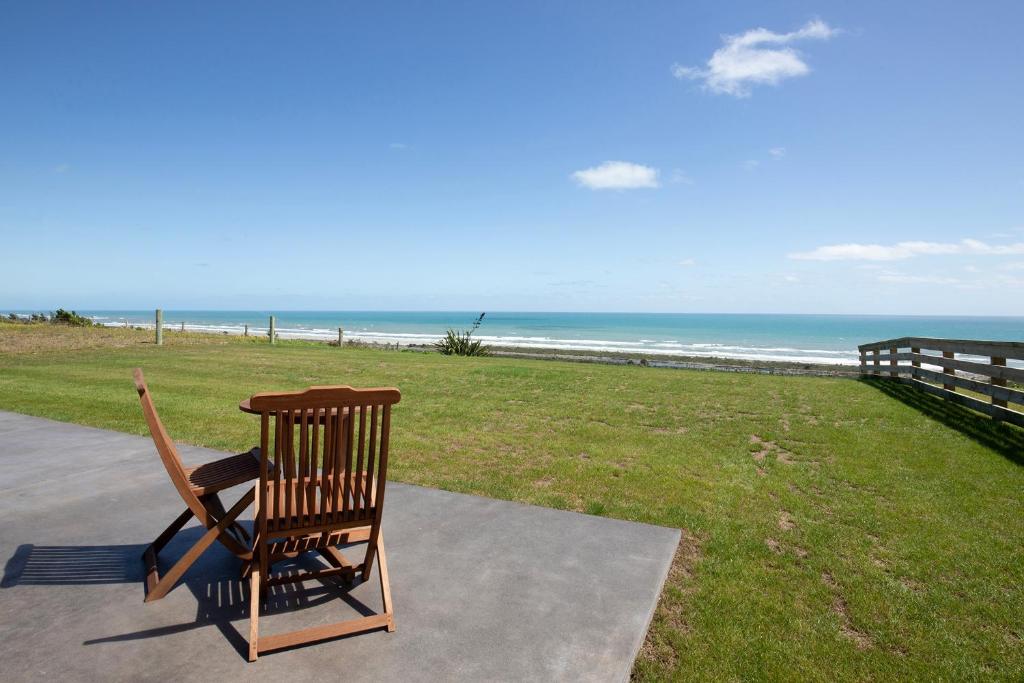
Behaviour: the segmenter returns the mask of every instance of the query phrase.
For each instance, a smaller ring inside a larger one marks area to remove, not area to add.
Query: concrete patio
[[[250,665],[244,658],[248,628],[248,588],[238,579],[238,561],[216,543],[164,600],[144,605],[141,551],[183,508],[148,439],[0,411],[0,559],[5,565],[0,591],[0,653],[4,680],[237,680],[248,678],[382,680],[570,680],[621,681],[628,678],[680,537],[674,530],[399,484],[389,484],[384,527],[395,609],[396,633],[376,632],[269,655]],[[375,579],[348,590],[332,583],[308,582],[304,588],[275,591],[270,600],[271,616],[260,623],[265,633],[335,621],[381,607]],[[199,536],[199,529],[191,525],[161,555],[164,570]],[[211,450],[182,447],[183,460],[195,464],[225,455]],[[241,488],[223,496],[229,506],[242,492]]]

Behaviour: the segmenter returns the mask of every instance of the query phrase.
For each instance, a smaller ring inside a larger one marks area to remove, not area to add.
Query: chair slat
[[[275,442],[274,461],[275,465],[272,469],[272,484],[271,488],[272,508],[275,520],[273,525],[275,529],[278,521],[282,515],[280,478],[282,469],[283,449],[283,423],[279,415],[275,422]]]
[[[336,428],[336,441],[332,457],[332,471],[331,486],[332,498],[328,518],[324,523],[332,523],[337,521],[342,504],[341,495],[342,490],[341,479],[344,475],[342,452],[345,446],[345,423],[342,413],[341,406],[337,406]]]
[[[283,422],[285,447],[284,452],[285,461],[284,465],[285,473],[284,517],[281,529],[287,529],[291,527],[292,519],[291,511],[293,510],[294,499],[295,471],[296,464],[294,450],[294,420],[298,415],[289,409]]]
[[[364,458],[366,427],[366,408],[369,406],[360,406],[359,411],[359,428],[358,447],[356,459],[356,467],[353,480],[353,518],[358,519],[362,518],[366,504],[366,500],[362,488],[363,484]]]
[[[320,409],[318,407],[313,410],[314,417],[311,426],[312,433],[309,454],[309,463],[310,489],[307,500],[307,510],[309,519],[308,523],[313,525],[316,515],[317,505],[318,501],[317,496],[318,487],[315,480],[318,472],[318,463],[320,459],[320,440],[321,424],[319,416]]]
[[[353,498],[352,493],[354,472],[353,471],[353,457],[354,427],[355,423],[354,412],[360,406],[350,406],[347,424],[345,450],[345,461],[343,475],[343,495],[340,520],[347,521],[351,519],[351,512],[353,505]]]
[[[299,447],[297,467],[298,483],[296,490],[295,508],[298,526],[303,526],[308,523],[305,518],[305,497],[307,490],[306,477],[308,477],[307,420],[307,410],[298,410],[299,424]]]
[[[390,428],[391,406],[385,403],[382,413],[379,455],[378,483],[377,488],[377,501],[375,507],[379,507],[384,494],[384,489],[386,485],[386,473],[388,461]]]
[[[254,541],[265,542],[267,520],[268,502],[267,498],[268,494],[266,483],[269,475],[268,469],[269,427],[269,413],[261,412],[261,440],[260,444],[261,460],[261,483],[258,494],[258,502],[255,512],[258,524],[255,530],[258,535]]]
[[[322,454],[320,496],[320,520],[325,522],[331,499],[331,475],[333,468],[333,438],[336,431],[334,427],[335,418],[330,415],[330,407],[325,408],[323,449]]]
[[[370,428],[370,434],[367,457],[366,477],[364,483],[364,494],[367,500],[374,501],[375,497],[373,496],[374,472],[376,457],[377,441],[378,405],[374,404],[371,409]]]

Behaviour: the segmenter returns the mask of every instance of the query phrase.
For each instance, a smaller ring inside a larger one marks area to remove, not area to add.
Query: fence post
[[[269,336],[270,344],[275,344],[276,331],[275,326],[275,316],[269,316]]]
[[[898,378],[899,375],[898,370],[898,363],[897,358],[898,348],[894,346],[890,348],[890,378]]]
[[[1006,367],[1006,358],[992,356],[991,360],[992,366]],[[1005,378],[998,378],[994,376],[990,378],[990,383],[994,386],[999,386],[1003,387],[1007,386],[1007,382]],[[998,399],[992,395],[991,400],[992,405],[1003,408],[1008,408],[1006,399]],[[998,412],[993,412],[993,418],[999,420],[1001,416]]]
[[[183,321],[182,320],[180,330],[181,332],[185,332],[185,322]]]
[[[156,309],[155,314],[155,341],[156,345],[162,345],[163,341],[162,326],[163,328],[163,313],[162,309]]]
[[[248,324],[245,324],[244,327],[244,336],[247,337],[249,336],[249,328]]]
[[[338,331],[338,346],[341,347],[343,342],[343,328],[339,326]]]
[[[920,360],[916,357],[912,360],[912,364],[911,377],[914,379],[919,379],[919,375],[915,369],[919,369],[921,366]],[[920,354],[920,347],[911,347],[911,353],[916,355]]]
[[[954,384],[944,382],[942,387],[946,390],[955,392],[956,388]],[[953,359],[955,354],[951,351],[943,351],[943,359]],[[947,375],[955,375],[955,369],[951,368],[943,367],[943,373]]]
[[[880,368],[880,362],[879,349],[873,349],[873,363],[874,367],[873,374],[879,377],[880,373],[879,366]]]

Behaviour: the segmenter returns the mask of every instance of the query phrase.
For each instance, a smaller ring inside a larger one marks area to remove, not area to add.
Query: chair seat
[[[191,490],[198,495],[214,493],[250,481],[259,479],[260,473],[259,449],[255,448],[249,452],[225,458],[191,468],[184,468]]]

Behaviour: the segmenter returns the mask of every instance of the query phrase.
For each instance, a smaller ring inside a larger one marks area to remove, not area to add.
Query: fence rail
[[[1004,342],[904,337],[859,346],[861,375],[884,377],[902,382],[1004,421],[1024,427],[1024,342]],[[967,393],[957,393],[959,388]]]

